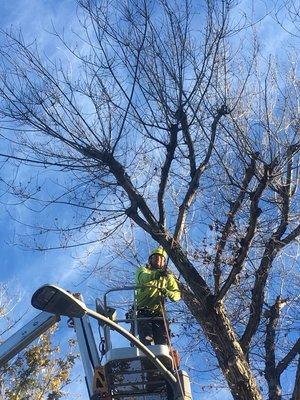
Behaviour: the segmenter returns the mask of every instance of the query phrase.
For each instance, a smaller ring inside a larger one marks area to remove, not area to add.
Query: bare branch
[[[298,400],[300,396],[300,355],[298,358],[297,370],[296,372],[295,383],[294,388],[291,400]]]
[[[265,285],[267,280],[269,270],[278,252],[277,248],[273,240],[270,240],[266,246],[260,265],[258,269],[255,274],[255,283],[252,292],[252,301],[250,307],[250,316],[247,325],[240,341],[242,347],[247,354],[252,337],[256,333],[261,317],[262,308],[263,304],[264,294]]]
[[[300,225],[298,225],[293,231],[284,238],[280,240],[280,243],[278,245],[282,248],[286,246],[292,242],[297,238],[299,237],[300,233]]]
[[[146,203],[144,199],[138,192],[132,183],[129,176],[126,172],[124,168],[114,157],[111,153],[107,152],[102,152],[96,149],[92,148],[88,148],[80,150],[85,155],[100,161],[104,166],[108,167],[110,171],[116,179],[118,184],[124,189],[130,199],[131,205],[129,209],[129,213],[131,214],[132,210],[139,208],[142,213],[146,219],[147,222],[144,222],[144,228],[148,227],[148,231],[152,226],[152,229],[157,229],[157,222],[154,216],[149,208]]]
[[[288,226],[291,193],[290,192],[290,184],[291,164],[290,157],[291,155],[288,150],[287,155],[288,159],[287,176],[285,188],[281,193],[283,201],[283,206],[281,210],[281,218],[280,223],[268,242],[265,247],[265,250],[259,267],[255,274],[255,281],[252,292],[251,311],[247,326],[241,339],[241,344],[245,352],[247,352],[251,339],[257,330],[258,326],[260,322],[264,296],[265,287],[271,266],[279,251],[298,237],[300,233],[300,226],[297,226],[289,235],[282,239],[281,237],[285,232]]]
[[[159,225],[164,227],[165,221],[164,196],[168,179],[168,177],[172,161],[173,161],[177,144],[178,125],[172,125],[170,128],[170,137],[169,142],[166,146],[167,150],[165,161],[161,169],[161,178],[159,186],[158,194],[157,199],[158,197],[159,217]]]
[[[251,160],[251,165],[246,169],[243,181],[242,182],[240,191],[235,200],[232,204],[228,213],[228,217],[225,225],[222,232],[221,237],[217,245],[217,249],[214,264],[215,293],[216,295],[219,291],[220,282],[221,274],[221,259],[223,251],[226,245],[227,240],[231,232],[234,221],[235,216],[241,207],[247,191],[248,186],[251,180],[255,174],[255,169],[256,159],[254,156]]]
[[[211,126],[211,136],[208,148],[204,159],[200,165],[198,166],[194,175],[190,182],[189,186],[184,199],[182,203],[179,208],[179,212],[174,233],[174,240],[179,242],[183,231],[188,211],[193,201],[199,186],[200,179],[208,164],[211,157],[216,136],[217,126],[222,116],[226,115],[227,111],[226,107],[224,106],[219,109],[217,114],[214,118],[213,122]]]
[[[269,166],[264,166],[264,171],[263,176],[260,181],[256,188],[252,193],[250,197],[251,199],[249,218],[249,222],[246,235],[241,241],[240,248],[236,257],[233,263],[233,265],[228,277],[216,297],[216,301],[220,301],[225,295],[231,286],[235,281],[236,277],[240,272],[243,266],[243,264],[248,254],[249,249],[255,234],[258,222],[259,217],[261,213],[261,209],[259,207],[259,202],[263,192],[266,188],[268,184],[270,176],[270,170]]]
[[[269,399],[280,400],[281,398],[281,394],[280,375],[277,374],[275,348],[276,329],[278,324],[280,314],[280,310],[286,302],[278,296],[275,303],[268,312],[268,321],[266,329],[265,350],[265,377],[268,384],[269,390]]]
[[[300,337],[286,355],[278,364],[276,368],[276,373],[279,375],[281,375],[286,369],[298,354],[300,354]]]
[[[189,152],[188,157],[190,165],[190,174],[192,180],[193,178],[196,173],[196,160],[194,147],[189,128],[187,121],[187,116],[181,106],[176,112],[175,117],[177,118],[181,125],[184,137],[185,140],[188,147]]]
[[[119,236],[124,237],[123,248],[115,253],[128,259],[128,246],[141,247],[139,262],[154,241],[164,247],[173,263],[172,268],[179,272],[185,304],[180,305],[194,327],[193,338],[198,344],[200,325],[203,331],[200,340],[214,365],[218,364],[235,400],[261,400],[266,381],[255,382],[255,375],[265,360],[267,380],[281,369],[292,370],[297,346],[292,348],[275,368],[275,337],[281,340],[281,330],[286,329],[288,344],[294,336],[294,325],[288,323],[295,317],[298,305],[294,301],[286,319],[278,323],[277,301],[268,318],[262,318],[265,292],[271,296],[294,297],[297,289],[297,268],[290,267],[290,260],[296,265],[298,245],[282,250],[300,236],[299,213],[299,132],[297,67],[293,58],[290,72],[277,68],[284,56],[272,63],[254,36],[252,52],[248,27],[254,27],[250,20],[244,37],[238,16],[243,5],[231,16],[234,0],[198,2],[187,0],[163,0],[149,4],[146,0],[122,0],[100,1],[80,0],[75,41],[55,32],[54,39],[64,45],[63,60],[58,60],[60,48],[47,59],[34,43],[27,46],[21,36],[5,35],[0,50],[0,114],[4,148],[0,154],[1,181],[5,179],[4,193],[0,192],[1,204],[10,204],[12,194],[33,213],[45,211],[38,223],[25,219],[20,238],[24,243],[30,234],[33,243],[57,247],[51,241],[55,234],[64,247],[110,238],[106,244],[118,243]],[[49,222],[51,207],[56,212],[58,205],[71,207],[59,221]],[[40,172],[32,168],[34,174],[26,181],[20,167],[27,164],[26,179],[31,166],[41,166]],[[261,351],[261,332],[266,332],[266,356]],[[15,167],[12,176],[9,170],[10,164]],[[4,157],[11,151],[11,162]]]

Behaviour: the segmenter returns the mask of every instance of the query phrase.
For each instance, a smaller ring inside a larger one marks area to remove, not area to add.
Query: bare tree
[[[299,3],[290,1],[291,0],[284,0],[286,1],[276,3],[273,11],[274,18],[283,30],[289,34],[299,38],[299,29],[300,11],[300,7]]]
[[[118,234],[120,227],[129,227],[133,223],[165,248],[180,276],[183,299],[194,321],[202,330],[213,351],[234,399],[262,399],[267,386],[270,399],[282,399],[281,375],[287,370],[295,374],[300,343],[295,328],[299,300],[297,296],[299,219],[299,128],[297,80],[295,63],[284,70],[274,58],[264,59],[255,41],[251,44],[243,21],[232,16],[233,2],[229,0],[203,2],[197,6],[189,1],[162,1],[152,3],[136,0],[125,2],[80,0],[78,12],[81,32],[71,44],[55,32],[69,52],[72,74],[66,61],[49,60],[39,52],[35,43],[27,44],[21,35],[3,32],[7,44],[1,48],[2,67],[0,93],[1,134],[9,149],[2,153],[3,160],[56,171],[59,186],[45,198],[41,175],[21,186],[16,178],[6,184],[8,189],[24,201],[48,208],[53,204],[76,208],[76,218],[62,228],[57,217],[53,227],[40,227],[36,246],[42,249],[46,245],[40,239],[58,231],[61,236],[61,246],[74,246],[103,240]],[[292,395],[299,393],[299,366]],[[204,241],[209,231],[210,243]]]

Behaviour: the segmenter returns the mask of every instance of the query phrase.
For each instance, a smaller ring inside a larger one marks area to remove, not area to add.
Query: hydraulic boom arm
[[[48,330],[53,325],[60,320],[60,316],[51,314],[47,312],[42,312],[34,318],[3,343],[0,346],[0,367],[1,367],[39,336]]]

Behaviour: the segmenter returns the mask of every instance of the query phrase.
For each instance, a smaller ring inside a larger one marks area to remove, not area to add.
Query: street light
[[[56,286],[47,284],[39,288],[32,296],[31,303],[34,308],[54,314],[77,318],[81,318],[86,314],[88,309],[84,303],[65,290]]]
[[[175,393],[178,393],[178,383],[176,378],[148,348],[134,336],[124,328],[105,316],[90,309],[81,301],[76,298],[70,293],[63,289],[54,285],[47,284],[42,286],[33,294],[31,302],[32,306],[43,311],[51,313],[70,317],[79,318],[83,317],[86,314],[99,321],[108,325],[113,329],[125,337],[144,353],[147,358],[162,372],[166,379],[172,387]]]

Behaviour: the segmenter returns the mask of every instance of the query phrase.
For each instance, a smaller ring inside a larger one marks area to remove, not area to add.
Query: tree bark
[[[276,334],[276,330],[279,319],[281,303],[282,301],[279,296],[278,296],[274,305],[270,308],[269,313],[269,320],[267,324],[266,331],[265,350],[266,354],[265,373],[265,377],[268,385],[269,393],[269,400],[281,400],[281,395],[282,393],[280,381],[280,375],[276,367],[275,346]]]
[[[299,400],[300,398],[300,357],[299,355],[298,362],[297,370],[296,374],[294,390],[292,396],[291,400]]]
[[[184,299],[193,315],[201,325],[206,336],[213,348],[218,359],[219,365],[230,388],[232,396],[236,400],[262,400],[262,396],[258,387],[255,379],[229,320],[226,314],[225,308],[222,302],[218,302],[216,305],[210,304],[209,298],[203,299],[203,302],[199,302],[188,288],[182,290]]]

